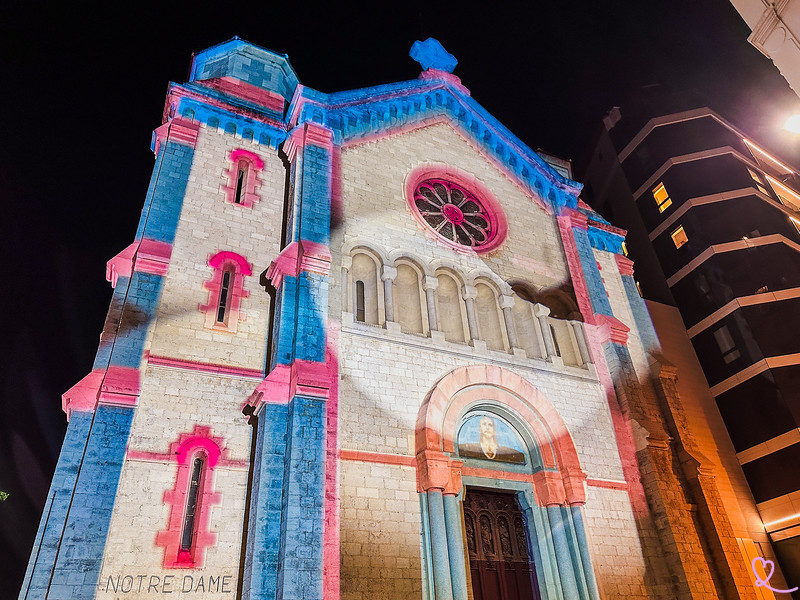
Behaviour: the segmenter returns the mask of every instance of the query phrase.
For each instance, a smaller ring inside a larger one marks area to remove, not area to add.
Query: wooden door
[[[464,517],[474,600],[540,600],[534,566],[529,554],[529,542],[524,518],[515,494],[494,492],[472,489],[467,489],[464,501]]]

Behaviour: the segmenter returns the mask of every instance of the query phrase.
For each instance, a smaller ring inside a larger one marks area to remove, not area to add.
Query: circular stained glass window
[[[414,204],[420,215],[429,227],[449,242],[476,249],[491,243],[497,236],[497,231],[489,212],[482,202],[463,187],[447,180],[439,179],[427,179],[418,184],[414,193]]]

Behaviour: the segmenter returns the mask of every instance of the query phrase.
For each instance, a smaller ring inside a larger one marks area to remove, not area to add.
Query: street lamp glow
[[[800,133],[800,114],[795,114],[788,118],[784,126],[785,129],[793,133]]]

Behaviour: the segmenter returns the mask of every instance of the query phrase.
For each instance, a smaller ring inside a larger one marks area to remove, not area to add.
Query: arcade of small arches
[[[393,331],[473,346],[563,365],[586,368],[592,361],[588,349],[581,315],[573,298],[562,289],[552,288],[538,291],[525,282],[506,282],[489,270],[464,271],[456,266],[439,260],[424,261],[408,253],[386,252],[376,244],[359,244],[346,245],[343,252],[342,269],[344,319]]]

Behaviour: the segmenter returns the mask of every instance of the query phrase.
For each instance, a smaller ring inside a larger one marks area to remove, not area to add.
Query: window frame
[[[679,249],[683,247],[688,244],[689,240],[688,235],[683,225],[681,224],[669,234],[676,249]],[[676,236],[680,238],[679,232],[683,234],[682,241],[679,242]]]
[[[262,181],[259,175],[264,170],[264,162],[258,155],[250,151],[241,148],[231,151],[229,157],[229,165],[224,174],[228,180],[226,184],[221,187],[227,202],[236,206],[251,208],[260,201],[259,192]],[[244,173],[240,183],[240,175],[243,171]]]
[[[242,299],[249,297],[249,292],[244,289],[244,278],[252,274],[252,267],[244,257],[229,251],[221,251],[211,256],[207,263],[213,270],[212,278],[204,283],[204,287],[208,292],[208,298],[206,304],[200,304],[198,308],[205,316],[205,327],[212,330],[236,333],[239,321],[245,320],[246,316],[241,309]],[[224,280],[226,273],[231,275],[228,288],[224,288]],[[220,312],[223,308],[224,299],[224,313],[220,321]]]
[[[652,189],[652,193],[657,207],[660,214],[665,212],[672,204],[672,200],[667,191],[665,185],[662,180],[656,187]],[[658,194],[663,191],[664,197],[663,199],[659,199]]]

